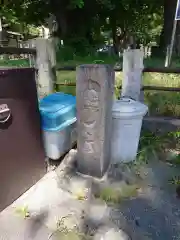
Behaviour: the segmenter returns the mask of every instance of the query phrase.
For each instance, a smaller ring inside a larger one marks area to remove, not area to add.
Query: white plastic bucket
[[[44,146],[46,154],[47,157],[53,160],[57,160],[64,154],[69,151],[76,142],[77,141],[76,124],[75,122],[74,124],[70,125],[63,129],[58,131],[49,131],[43,130],[43,138]]]
[[[133,161],[136,157],[138,148],[139,141],[141,128],[142,126],[142,121],[144,116],[147,112],[149,108],[145,105],[141,103],[128,98],[123,98],[120,100],[116,100],[113,105],[112,114],[113,119],[112,134],[112,139],[111,150],[112,162],[115,163],[123,162],[125,163]]]

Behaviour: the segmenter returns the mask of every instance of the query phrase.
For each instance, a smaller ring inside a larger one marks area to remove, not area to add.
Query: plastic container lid
[[[41,115],[41,122],[42,128],[43,130],[52,131],[57,131],[62,129],[68,126],[76,121],[76,97],[68,94],[65,94],[60,92],[58,93],[51,94],[47,96],[40,100],[39,105],[39,107]]]
[[[115,118],[125,118],[138,117],[142,117],[147,113],[148,109],[149,108],[145,105],[137,101],[133,100],[129,98],[123,98],[119,100],[116,100],[113,105],[112,112],[112,116]]]
[[[60,92],[52,94],[51,94],[45,97],[40,100],[40,110],[45,112],[52,113],[56,112],[60,110],[62,110],[66,108],[75,104],[76,104],[76,98],[73,96],[69,94],[65,94]]]

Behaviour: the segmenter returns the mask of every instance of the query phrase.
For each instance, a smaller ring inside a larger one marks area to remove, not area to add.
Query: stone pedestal
[[[112,105],[114,85],[114,71],[112,67],[108,65],[83,65],[77,68],[77,83],[76,87],[77,105],[77,130],[78,136],[77,143],[78,155],[77,153],[78,164],[78,168],[81,173],[97,177],[102,177],[106,171],[109,165],[110,161],[110,151],[112,115]]]

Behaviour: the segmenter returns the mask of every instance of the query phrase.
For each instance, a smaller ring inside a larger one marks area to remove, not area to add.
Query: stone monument
[[[78,168],[81,173],[97,177],[102,177],[106,171],[110,163],[110,150],[112,115],[112,105],[114,85],[114,72],[113,68],[109,65],[95,65],[82,65],[77,68],[77,83],[76,87],[77,107],[77,135],[78,133],[77,145],[78,155],[77,153],[78,164]]]

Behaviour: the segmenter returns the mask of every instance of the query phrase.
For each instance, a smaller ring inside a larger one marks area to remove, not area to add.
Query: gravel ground
[[[85,210],[87,215],[86,222],[90,226],[88,219],[94,222],[93,227],[97,230],[100,225],[107,225],[111,227],[112,224],[122,230],[130,236],[132,240],[143,240],[147,239],[158,240],[176,240],[180,239],[180,201],[176,195],[176,189],[175,185],[169,183],[173,177],[178,176],[180,169],[161,161],[155,160],[147,164],[142,164],[138,169],[139,177],[137,177],[129,167],[119,166],[113,166],[105,179],[97,184],[100,185],[119,186],[124,184],[121,183],[128,182],[129,185],[138,183],[140,190],[136,197],[130,197],[116,205],[111,205],[98,202],[98,203],[91,198],[88,204],[89,211]],[[80,186],[85,179],[89,182],[88,184],[92,195],[94,191],[94,187],[91,188],[91,183],[92,180],[74,174],[76,176],[70,175],[71,183],[73,182],[74,186]],[[69,182],[68,186],[73,186]],[[66,172],[66,178],[68,175]],[[92,209],[94,204],[94,210]]]
[[[169,240],[171,239],[176,240],[180,239],[180,200],[176,197],[175,190],[175,186],[169,183],[169,181],[173,176],[177,176],[179,169],[173,167],[161,162],[154,161],[151,164],[143,166],[140,170],[140,174],[143,179],[143,186],[139,195],[135,198],[124,201],[117,207],[111,210],[111,217],[114,222],[118,224],[118,216],[123,214],[123,215],[128,222],[134,229],[135,232],[138,229],[151,239],[156,240]]]
[[[76,165],[74,159],[76,159],[76,151],[72,150],[65,158],[61,165],[55,171],[51,172],[23,197],[23,196],[14,204],[0,214],[0,239],[12,240],[13,239],[22,240],[26,239],[33,240],[50,240],[60,240],[51,233],[56,231],[58,222],[65,217],[65,223],[69,229],[77,225],[81,232],[85,233],[85,235],[92,236],[91,240],[105,240],[109,238],[113,240],[130,240],[171,240],[180,240],[180,201],[176,196],[176,187],[168,181],[174,177],[179,175],[180,169],[169,165],[161,161],[152,161],[148,164],[141,164],[138,168],[139,177],[137,177],[131,169],[127,165],[113,166],[105,178],[100,181],[80,175],[76,171]],[[123,200],[118,204],[109,204],[103,201],[94,197],[95,191],[100,191],[100,186],[109,186],[114,189],[119,188],[123,188],[124,184],[129,185],[138,184],[139,188],[138,193],[135,197],[129,196]],[[30,213],[30,218],[23,219],[15,214],[15,209],[20,206],[27,205]],[[103,233],[104,229],[108,229],[104,237],[97,233]]]

